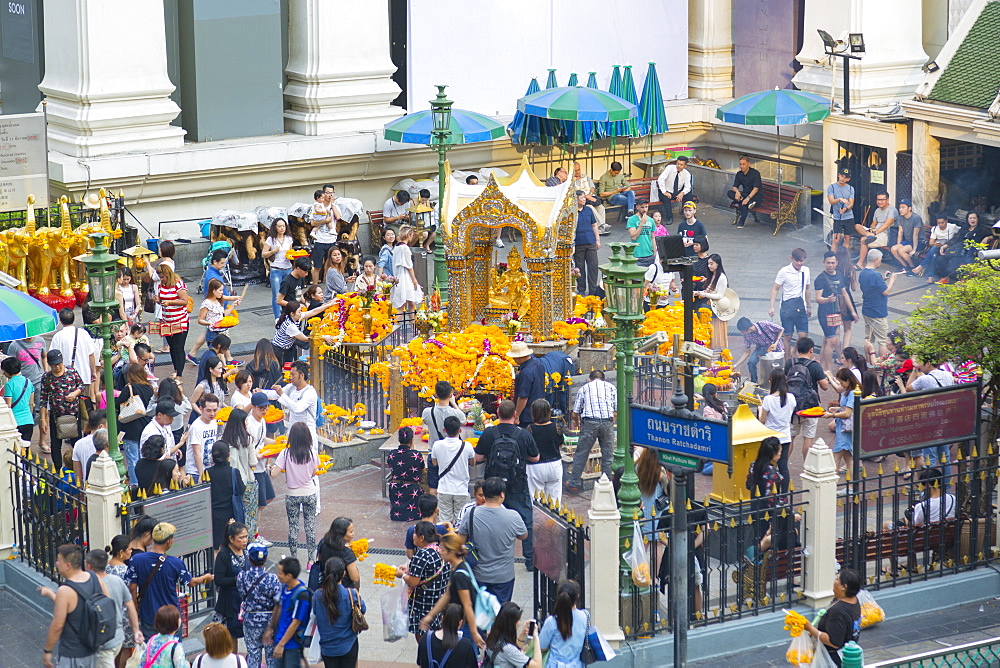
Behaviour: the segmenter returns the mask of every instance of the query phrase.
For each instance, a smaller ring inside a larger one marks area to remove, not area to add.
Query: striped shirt
[[[583,418],[600,419],[609,419],[613,418],[617,409],[617,388],[612,384],[600,378],[590,381],[582,387],[577,395],[573,410]]]
[[[189,322],[189,316],[186,303],[178,305],[174,304],[169,305],[163,304],[163,302],[179,299],[180,291],[187,291],[187,285],[179,279],[173,286],[160,285],[158,294],[161,301],[163,322],[174,327],[175,329],[186,330]]]
[[[289,350],[294,344],[294,340],[296,336],[302,334],[301,330],[295,322],[289,318],[285,318],[280,327],[276,332],[272,340],[274,346],[283,350]]]

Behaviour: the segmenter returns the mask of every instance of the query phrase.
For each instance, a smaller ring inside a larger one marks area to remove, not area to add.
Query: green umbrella
[[[663,98],[654,62],[649,62],[647,71],[639,104],[639,111],[640,117],[646,125],[648,132],[650,156],[652,156],[653,135],[668,132],[668,126]]]
[[[545,88],[548,89],[557,88],[558,84],[556,78],[556,70],[552,68],[548,69],[548,74],[546,83]]]
[[[55,331],[57,322],[56,313],[53,309],[37,299],[22,292],[0,285],[0,341],[12,341],[40,335]]]
[[[637,104],[600,90],[578,86],[548,89],[518,99],[517,109],[527,114],[558,120],[606,121],[618,121],[633,118],[639,113]]]
[[[484,115],[461,109],[451,109],[451,134],[447,143],[451,145],[458,145],[486,141],[503,137],[506,133],[503,125]],[[421,144],[433,144],[432,134],[433,122],[431,111],[426,110],[409,114],[384,125],[384,139],[406,143]]]

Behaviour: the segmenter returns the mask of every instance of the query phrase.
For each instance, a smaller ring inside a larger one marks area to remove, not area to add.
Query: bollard
[[[858,644],[853,641],[848,641],[841,650],[842,660],[842,668],[863,668],[864,664],[864,658],[863,651]]]

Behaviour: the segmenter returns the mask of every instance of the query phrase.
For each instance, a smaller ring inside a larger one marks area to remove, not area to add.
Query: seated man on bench
[[[664,223],[669,226],[673,221],[672,207],[674,203],[681,203],[691,200],[698,201],[691,194],[693,183],[692,173],[687,169],[688,158],[684,156],[679,156],[674,164],[666,166],[656,181],[660,194],[660,200],[663,209]]]
[[[600,177],[597,188],[598,194],[608,206],[622,206],[620,221],[624,221],[628,217],[634,215],[635,203],[635,194],[622,172],[622,164],[618,161],[613,161],[608,172]]]
[[[752,212],[755,222],[761,223],[754,208],[757,204],[762,187],[762,179],[759,171],[751,167],[749,157],[744,155],[739,158],[739,170],[735,176],[733,185],[728,194],[738,212],[733,224],[740,228],[744,227],[748,213]]]

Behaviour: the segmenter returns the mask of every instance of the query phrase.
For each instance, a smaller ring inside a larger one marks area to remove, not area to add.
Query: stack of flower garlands
[[[237,310],[233,309],[230,314],[225,316],[216,323],[216,328],[218,329],[234,327],[239,324],[239,319]]]
[[[662,331],[668,335],[668,341],[660,346],[658,351],[660,355],[670,356],[673,352],[673,334],[680,334],[683,341],[684,326],[684,311],[682,302],[677,302],[664,307],[650,310],[646,315],[644,322],[640,325],[639,334],[643,336],[649,336],[658,331]],[[712,334],[711,309],[703,308],[695,312],[693,319],[693,333],[695,342],[706,346],[710,345]]]
[[[603,298],[593,296],[576,296],[574,304],[574,315],[566,320],[553,323],[553,334],[552,339],[567,341],[569,345],[577,345],[582,335],[591,328],[603,328],[608,326],[603,314],[605,306]]]
[[[322,319],[314,318],[310,320],[314,334],[332,337],[332,344],[324,342],[319,344],[318,350],[321,354],[344,343],[370,343],[384,337],[391,331],[393,322],[393,310],[391,304],[385,295],[373,289],[365,293],[349,293],[338,295],[334,300],[334,304],[324,312]]]
[[[731,352],[728,348],[722,350],[720,354],[720,359],[699,376],[706,382],[713,383],[719,391],[732,391],[732,356]]]
[[[395,348],[391,354],[399,359],[403,384],[416,390],[421,397],[431,399],[436,382],[445,380],[461,391],[478,391],[509,395],[513,387],[513,364],[506,355],[511,345],[509,337],[497,327],[473,324],[461,332],[440,333],[426,339],[418,337],[413,339],[406,345]],[[384,361],[370,365],[370,373],[379,378],[385,391],[389,388],[389,364]]]

